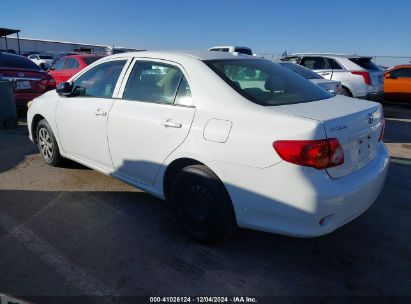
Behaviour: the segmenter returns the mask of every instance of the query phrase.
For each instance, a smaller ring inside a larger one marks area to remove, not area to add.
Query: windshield
[[[53,57],[49,55],[39,55],[40,59],[44,59],[51,60],[53,59]]]
[[[255,103],[265,106],[271,106],[300,103],[309,102],[333,97],[334,96],[309,81],[284,68],[279,65],[268,60],[260,59],[232,59],[230,60],[208,60],[204,62],[230,86],[244,97]]]
[[[307,79],[323,79],[323,77],[308,69],[296,64],[292,63],[284,62],[282,62],[279,64]]]

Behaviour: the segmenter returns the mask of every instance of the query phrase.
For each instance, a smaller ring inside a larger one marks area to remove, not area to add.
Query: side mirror
[[[71,84],[68,82],[62,82],[57,86],[56,91],[60,96],[69,96],[71,93]]]

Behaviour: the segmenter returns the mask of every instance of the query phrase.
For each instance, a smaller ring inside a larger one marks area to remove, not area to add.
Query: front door
[[[109,113],[114,101],[112,97],[121,73],[126,63],[126,60],[116,60],[102,63],[92,68],[81,75],[72,83],[72,94],[68,97],[59,97],[56,113],[57,128],[63,150],[67,154],[75,158],[96,166],[110,172],[113,168],[108,147],[106,128]]]
[[[180,67],[173,64],[157,61],[137,60],[125,84],[121,99],[116,100],[110,113],[107,129],[110,152],[116,173],[121,176],[143,184],[150,185],[154,183],[157,173],[165,160],[187,137],[195,112],[195,108],[191,106],[191,93],[189,85]]]

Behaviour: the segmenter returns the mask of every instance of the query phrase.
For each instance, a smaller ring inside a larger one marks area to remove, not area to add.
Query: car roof
[[[251,50],[251,48],[243,46],[226,45],[227,46],[214,46],[209,48],[209,49],[218,48],[240,48],[247,49]]]
[[[89,54],[75,54],[71,55],[68,55],[63,57],[72,58],[80,58],[95,57],[104,57],[103,55]]]
[[[180,57],[181,59],[186,58],[192,58],[200,60],[209,60],[240,59],[257,59],[251,56],[240,54],[233,54],[226,52],[203,51],[181,50],[172,50],[170,51],[147,51],[131,52],[123,53],[109,56],[107,57],[114,58],[121,58],[138,57],[160,58],[164,59],[170,57]]]
[[[370,56],[362,56],[354,54],[344,54],[326,53],[294,53],[292,54],[287,56],[287,57],[302,56],[326,56],[333,57],[352,58],[368,58],[372,59],[374,57]]]
[[[411,68],[411,64],[401,64],[403,65],[398,65],[390,68],[385,71],[386,72],[399,68]]]

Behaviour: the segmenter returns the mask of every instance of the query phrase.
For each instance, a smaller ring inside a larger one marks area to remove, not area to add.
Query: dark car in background
[[[56,85],[55,80],[32,61],[23,56],[5,53],[0,52],[0,80],[4,80],[13,81],[14,85],[14,94],[17,107],[25,107],[29,101],[37,97],[50,90],[55,89]]]
[[[91,54],[84,54],[82,55],[72,55],[64,57],[58,60],[51,68],[48,73],[55,79],[57,85],[62,82],[66,82],[69,79],[74,75],[95,61],[103,57],[104,56],[99,56]]]

